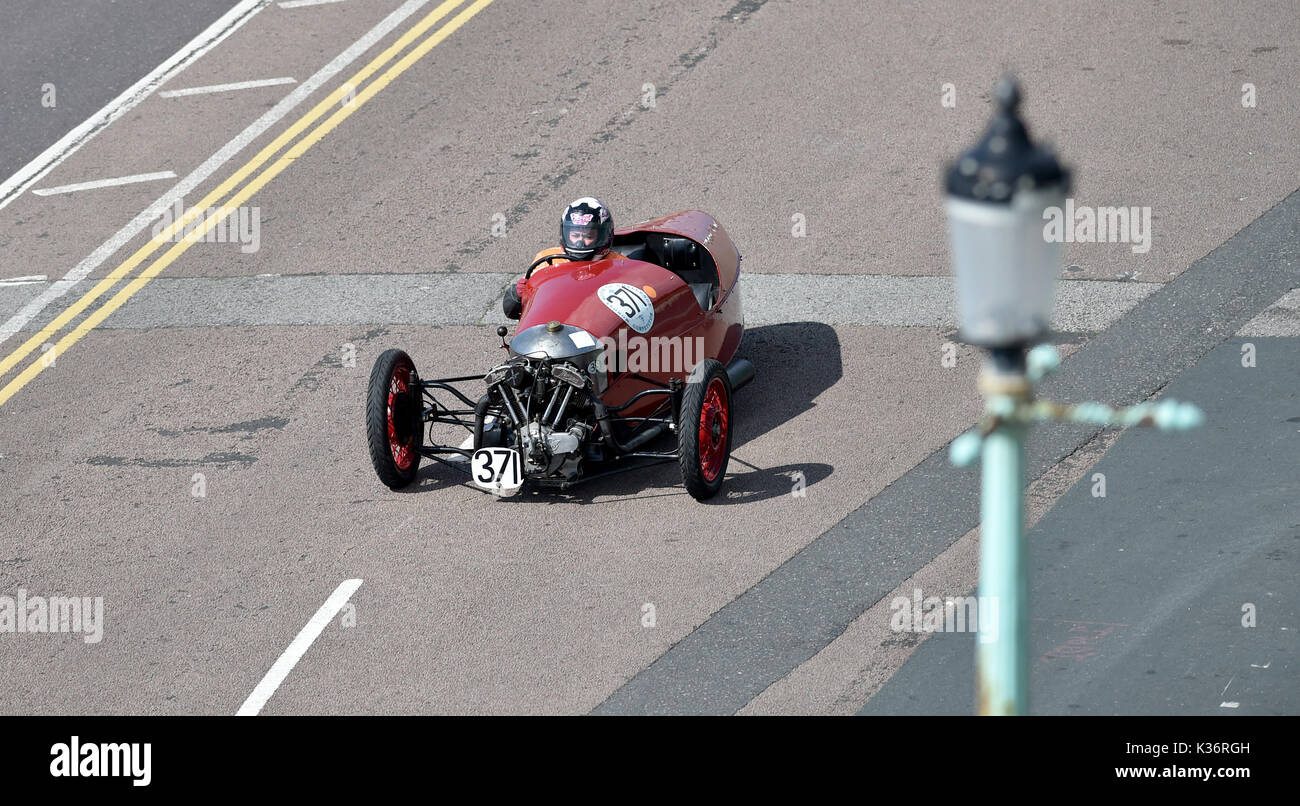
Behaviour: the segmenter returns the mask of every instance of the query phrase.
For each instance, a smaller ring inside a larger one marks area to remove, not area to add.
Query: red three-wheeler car
[[[377,358],[368,384],[367,429],[369,452],[380,481],[396,490],[413,482],[422,456],[468,470],[475,485],[505,495],[526,483],[563,489],[602,476],[668,461],[678,462],[686,490],[699,501],[715,496],[723,484],[735,425],[732,394],[754,378],[754,365],[736,356],[744,331],[739,284],[740,254],[718,221],[702,211],[685,211],[616,231],[610,252],[593,261],[567,261],[561,253],[542,256],[527,271],[518,328],[507,346],[507,327],[496,330],[509,356],[482,376],[423,379],[407,352],[390,348]],[[432,438],[435,425],[459,426],[467,432],[460,445],[438,444]],[[657,444],[674,434],[676,446]]]

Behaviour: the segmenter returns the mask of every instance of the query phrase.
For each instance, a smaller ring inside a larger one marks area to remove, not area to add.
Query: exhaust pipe
[[[593,408],[605,444],[620,453],[631,453],[644,444],[657,437],[667,429],[664,425],[658,424],[637,435],[625,444],[619,442],[615,436],[609,418],[609,411],[599,397],[593,396]],[[743,387],[753,380],[756,370],[752,362],[745,359],[736,359],[726,370],[733,392]]]
[[[734,361],[726,368],[726,371],[733,391],[739,390],[753,380],[756,372],[755,366],[749,360],[741,358]]]
[[[665,431],[667,427],[662,424],[657,424],[634,437],[625,444],[620,442],[615,435],[609,417],[609,410],[598,397],[593,396],[592,401],[593,408],[604,443],[618,453],[631,453],[644,444],[657,437]]]

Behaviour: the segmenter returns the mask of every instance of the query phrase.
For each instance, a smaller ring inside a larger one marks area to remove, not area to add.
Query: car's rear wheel
[[[416,477],[419,465],[422,430],[422,398],[414,365],[411,359],[403,350],[390,349],[381,354],[374,365],[369,381],[366,421],[368,447],[373,466],[380,480],[391,489],[400,489],[410,484]]]
[[[684,390],[678,420],[679,462],[684,484],[688,492],[698,500],[710,499],[721,489],[730,455],[732,422],[730,401],[732,394],[729,378],[722,364],[714,359],[707,359],[692,372]]]

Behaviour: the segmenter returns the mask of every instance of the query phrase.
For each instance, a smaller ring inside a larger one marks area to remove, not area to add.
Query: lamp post
[[[1049,335],[1061,260],[1061,244],[1044,237],[1044,211],[1053,206],[1063,207],[1071,178],[1050,150],[1033,143],[1019,114],[1020,92],[1014,80],[1003,77],[995,89],[996,114],[980,141],[950,166],[946,175],[948,231],[958,297],[959,340],[988,349],[988,358],[979,376],[979,389],[985,400],[985,414],[977,429],[954,439],[949,454],[955,465],[966,465],[982,454],[979,598],[998,603],[989,610],[999,622],[991,628],[980,623],[976,654],[976,711],[982,715],[1028,714],[1028,574],[1023,523],[1023,441],[1032,421],[1058,420],[1099,425],[1151,424],[1177,430],[1197,426],[1204,417],[1196,407],[1171,401],[1144,403],[1120,411],[1094,402],[1070,406],[1033,400],[1032,384],[1059,365],[1059,357],[1051,345],[1041,344]]]

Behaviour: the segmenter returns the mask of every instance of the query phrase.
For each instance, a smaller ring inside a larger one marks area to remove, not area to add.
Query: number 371
[[[472,477],[475,484],[481,488],[488,490],[512,490],[521,486],[523,478],[519,452],[509,448],[483,448],[474,452],[472,459]]]

